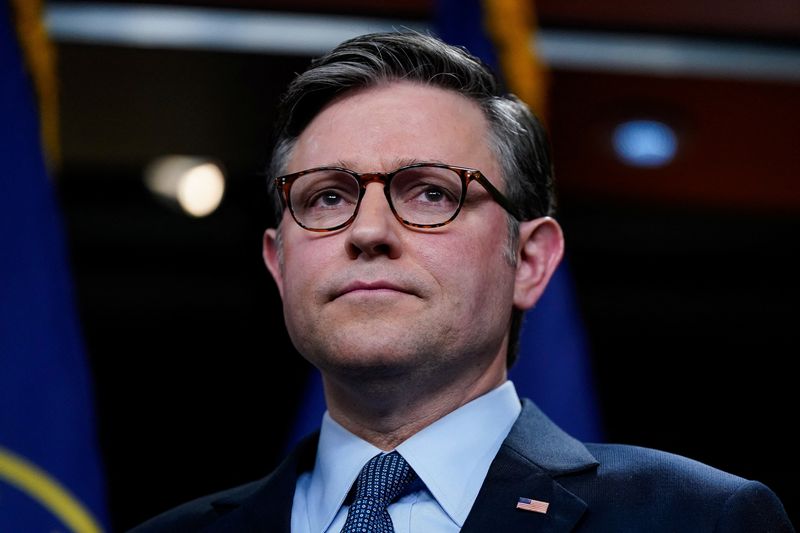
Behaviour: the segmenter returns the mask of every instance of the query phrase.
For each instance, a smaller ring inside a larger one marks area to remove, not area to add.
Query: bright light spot
[[[219,167],[212,163],[207,163],[193,168],[183,174],[178,184],[177,197],[179,203],[186,212],[197,217],[206,216],[215,210],[220,204],[224,190],[224,177]]]
[[[621,124],[616,127],[613,134],[613,144],[615,152],[627,164],[639,167],[659,167],[667,164],[674,159],[677,149],[677,137],[673,129],[665,123],[652,120],[632,120]]]
[[[185,156],[165,156],[154,161],[145,171],[145,181],[149,189],[161,198],[172,204],[176,204],[187,214],[197,217],[207,216],[217,209],[224,195],[225,183],[224,174],[218,165],[205,159]]]

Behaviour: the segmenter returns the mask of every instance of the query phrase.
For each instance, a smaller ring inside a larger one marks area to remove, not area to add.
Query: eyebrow
[[[441,160],[433,158],[431,159],[422,159],[410,157],[405,157],[401,158],[395,158],[392,163],[391,168],[396,169],[407,166],[420,163],[428,163],[449,164]],[[340,159],[335,162],[333,166],[339,166],[344,168],[351,169],[356,166],[353,161],[351,161]]]

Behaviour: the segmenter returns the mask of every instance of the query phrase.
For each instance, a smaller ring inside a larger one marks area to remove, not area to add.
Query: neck
[[[326,401],[330,416],[349,431],[384,451],[390,451],[421,430],[472,400],[500,386],[507,378],[504,358],[495,358],[487,368],[478,374],[462,376],[456,380],[452,374],[442,372],[423,380],[419,375],[378,379],[351,379],[323,374]],[[437,376],[447,376],[445,382]]]

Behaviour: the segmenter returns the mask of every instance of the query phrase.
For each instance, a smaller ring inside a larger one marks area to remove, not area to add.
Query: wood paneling
[[[685,33],[743,35],[774,37],[790,39],[800,39],[800,2],[793,0],[673,0],[669,2],[658,0],[606,0],[602,2],[593,2],[585,0],[536,0],[542,25],[562,25],[595,28],[613,28]]]
[[[693,207],[717,207],[750,210],[800,211],[800,152],[796,149],[800,135],[800,84],[786,84],[688,78],[663,78],[632,75],[556,71],[551,89],[552,132],[558,180],[564,194],[585,197],[599,196],[655,204]],[[614,153],[611,142],[613,130],[619,123],[632,119],[656,119],[671,125],[678,137],[678,151],[674,162],[659,168],[636,168],[623,163]]]

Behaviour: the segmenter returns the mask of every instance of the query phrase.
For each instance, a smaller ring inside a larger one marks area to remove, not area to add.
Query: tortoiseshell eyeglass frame
[[[375,172],[359,173],[343,167],[333,166],[316,167],[285,175],[274,178],[276,187],[281,191],[281,197],[296,223],[301,227],[309,231],[318,232],[330,232],[339,230],[351,224],[357,216],[361,202],[365,194],[367,185],[374,182],[382,183],[385,196],[391,210],[396,219],[406,226],[414,228],[427,229],[436,228],[449,224],[458,216],[464,204],[469,183],[476,180],[487,191],[494,200],[516,219],[520,219],[516,210],[508,198],[501,192],[477,169],[450,165],[439,163],[427,163],[423,162],[403,166],[390,172]],[[426,167],[448,169],[456,173],[462,181],[461,193],[458,206],[450,218],[443,222],[432,224],[421,224],[408,221],[398,214],[392,201],[390,193],[390,185],[392,178],[400,172],[410,169]],[[297,217],[291,203],[290,189],[295,180],[305,175],[322,170],[329,170],[342,172],[351,175],[359,184],[359,194],[353,214],[345,221],[330,228],[314,228],[304,225]]]

